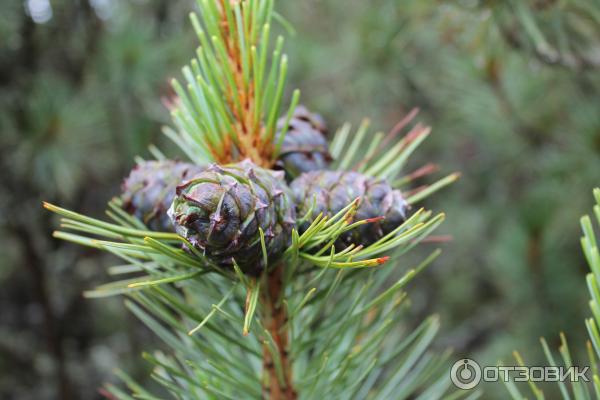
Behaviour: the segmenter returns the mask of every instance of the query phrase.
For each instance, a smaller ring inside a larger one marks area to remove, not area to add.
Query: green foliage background
[[[288,42],[292,87],[300,87],[304,104],[322,113],[334,129],[347,120],[357,125],[365,115],[371,118],[376,129],[387,130],[414,106],[421,108],[420,120],[433,126],[433,134],[415,158],[419,165],[429,161],[439,162],[445,171],[460,170],[463,179],[439,195],[427,206],[447,212],[448,218],[442,229],[453,237],[441,258],[411,287],[415,322],[432,311],[441,314],[443,328],[440,342],[485,364],[509,359],[512,349],[534,349],[540,335],[553,341],[563,329],[573,343],[586,337],[581,323],[587,312],[584,276],[586,269],[579,247],[578,217],[591,207],[589,190],[598,184],[600,140],[599,73],[593,57],[600,41],[593,1],[451,2],[404,0],[347,1],[309,0],[300,2],[280,2],[278,8],[297,32]],[[138,354],[152,342],[152,336],[125,312],[119,300],[82,300],[80,292],[107,280],[103,273],[104,258],[94,252],[56,242],[50,236],[54,221],[40,206],[42,199],[100,216],[107,200],[119,192],[119,181],[132,165],[134,154],[147,155],[146,145],[162,141],[159,127],[168,118],[160,99],[172,95],[167,82],[188,59],[195,45],[187,19],[191,1],[50,0],[52,15],[46,23],[37,23],[26,13],[26,3],[15,0],[0,4],[0,286],[0,397],[9,399],[92,398],[103,381],[111,380],[115,364],[144,376]],[[548,56],[547,46],[554,46],[584,62],[566,63]],[[526,21],[532,14],[547,43],[542,43]],[[523,351],[529,363],[542,359],[541,351]],[[589,18],[578,18],[585,9]]]

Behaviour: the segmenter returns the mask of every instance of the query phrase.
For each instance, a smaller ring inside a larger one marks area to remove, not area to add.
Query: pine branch
[[[401,175],[410,157],[430,134],[431,128],[418,123],[413,127],[403,137],[399,137],[403,129],[410,125],[418,113],[418,109],[413,109],[392,128],[389,133],[385,135],[380,132],[373,135],[367,135],[369,124],[369,120],[363,120],[356,133],[351,135],[351,124],[345,124],[336,132],[331,145],[331,153],[335,160],[332,166],[337,169],[351,168],[367,175],[389,180],[395,188],[402,188],[418,179],[437,171],[437,167],[433,164],[428,164],[408,174]],[[455,172],[437,180],[436,182],[413,189],[407,193],[406,197],[409,204],[415,204],[435,193],[459,179],[460,173]],[[359,152],[358,149],[367,149],[366,152]]]
[[[172,81],[177,98],[169,101],[174,127],[163,130],[202,170],[189,177],[175,175],[175,187],[156,187],[143,176],[137,184],[143,188],[141,203],[154,192],[174,194],[174,198],[146,204],[153,215],[169,208],[167,221],[154,231],[146,226],[146,213],[127,213],[126,201],[112,200],[106,213],[110,221],[93,218],[46,203],[44,207],[61,216],[61,229],[53,235],[62,239],[112,253],[124,261],[108,270],[119,279],[85,294],[90,298],[119,294],[128,296],[127,307],[169,346],[170,352],[145,353],[144,358],[154,365],[153,378],[176,399],[265,398],[287,400],[299,398],[408,398],[424,392],[423,386],[433,383],[427,394],[434,399],[447,393],[449,382],[442,373],[447,354],[438,355],[429,349],[440,326],[437,317],[429,318],[413,331],[407,329],[401,318],[408,304],[405,286],[440,254],[437,250],[414,268],[404,272],[390,263],[426,239],[443,221],[446,216],[419,208],[410,213],[403,197],[387,181],[403,187],[436,170],[432,165],[407,174],[403,172],[409,158],[430,133],[430,128],[416,123],[402,139],[398,136],[417,114],[414,110],[386,135],[376,133],[365,156],[360,155],[369,137],[367,119],[353,136],[347,124],[337,134],[331,146],[337,170],[353,169],[380,183],[400,211],[372,239],[358,238],[347,244],[348,234],[385,220],[384,214],[360,218],[363,203],[384,202],[365,194],[338,202],[340,207],[313,216],[314,204],[305,215],[295,216],[300,207],[283,180],[283,173],[269,170],[279,156],[289,124],[312,118],[295,114],[300,92],[294,92],[287,112],[281,113],[288,58],[282,53],[283,39],[270,40],[273,0],[198,0],[201,16],[190,16],[200,44],[195,57],[182,71],[184,82]],[[413,204],[457,179],[456,173],[409,194]],[[135,397],[156,398],[124,374],[120,375]],[[119,389],[108,385],[106,391],[117,398],[132,398]],[[165,157],[158,149],[151,150],[160,160]]]
[[[494,3],[480,2],[480,8],[491,15],[498,32],[505,43],[513,49],[533,55],[536,60],[547,65],[584,71],[594,70],[600,67],[600,61],[596,49],[600,24],[600,13],[596,4],[587,0],[577,0],[564,3],[552,1],[527,3],[520,1],[510,1]]]
[[[578,350],[587,352],[589,366],[591,370],[591,379],[589,383],[579,380],[571,380],[568,385],[561,381],[556,382],[562,398],[568,400],[572,398],[578,399],[600,399],[600,378],[597,361],[600,357],[600,284],[600,253],[591,217],[587,215],[582,217],[580,221],[583,234],[581,241],[583,252],[591,272],[586,276],[590,297],[589,305],[592,312],[592,317],[585,320],[585,324],[590,338],[584,345],[580,346]],[[550,366],[557,367],[562,366],[569,368],[575,365],[565,334],[560,332],[559,362],[556,360],[545,339],[539,339],[545,356]],[[504,383],[513,400],[525,398],[514,381],[510,380]],[[600,187],[593,190],[595,204],[593,208],[596,224],[600,226]],[[528,382],[530,390],[536,398],[544,398],[544,391],[530,379]],[[521,354],[515,350],[514,358],[519,366],[525,366],[526,364]]]
[[[173,79],[173,87],[179,99],[170,107],[177,131],[167,128],[164,132],[194,160],[198,162],[209,160],[224,164],[248,158],[258,165],[268,167],[273,163],[275,128],[275,122],[281,110],[282,98],[287,72],[287,56],[282,53],[283,37],[277,37],[272,55],[271,66],[267,67],[267,56],[270,45],[271,20],[273,16],[273,0],[264,1],[198,0],[198,4],[202,12],[200,20],[195,14],[191,14],[191,21],[200,43],[196,58],[183,70],[186,86]],[[188,152],[190,144],[197,150],[193,153]]]

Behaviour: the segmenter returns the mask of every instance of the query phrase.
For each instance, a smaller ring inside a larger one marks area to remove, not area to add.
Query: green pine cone
[[[239,163],[223,166],[214,164],[193,179],[177,188],[177,194],[169,213],[178,233],[188,239],[192,245],[203,251],[206,256],[220,266],[231,267],[234,260],[246,274],[259,275],[265,268],[259,230],[260,227],[264,232],[268,261],[271,265],[278,260],[290,242],[292,229],[295,224],[295,208],[281,172],[276,172],[259,167],[248,160]]]
[[[201,172],[205,168],[189,163],[170,160],[163,161],[145,161],[137,165],[123,182],[121,198],[124,210],[135,216],[147,225],[149,229],[157,231],[175,231],[167,213],[175,196],[175,190],[177,186],[187,179]]]
[[[328,143],[326,137],[327,129],[324,120],[320,115],[310,112],[303,106],[298,106],[294,111],[280,149],[280,154],[276,164],[278,168],[285,170],[287,179],[290,181],[302,173],[311,171],[327,169],[332,159],[329,153]],[[278,132],[276,136],[276,143],[287,119],[283,117],[278,120]]]
[[[361,200],[355,216],[355,221],[369,219],[374,219],[371,223],[362,225],[343,234],[336,243],[336,247],[344,248],[352,243],[366,246],[375,242],[400,225],[405,221],[409,207],[399,190],[394,190],[386,181],[369,177],[357,172],[335,171],[316,171],[303,174],[292,182],[290,186],[297,204],[298,216],[303,218],[313,206],[312,212],[304,226],[299,227],[303,231],[322,211],[324,215],[333,216],[357,198]]]

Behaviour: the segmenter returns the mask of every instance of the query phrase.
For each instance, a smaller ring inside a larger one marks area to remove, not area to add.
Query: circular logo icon
[[[453,365],[450,372],[450,376],[453,383],[457,388],[467,390],[474,388],[480,381],[482,376],[481,369],[478,363],[471,359],[466,358],[456,361]]]

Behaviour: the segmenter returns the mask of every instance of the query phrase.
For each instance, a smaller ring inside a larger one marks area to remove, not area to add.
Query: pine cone
[[[144,161],[136,166],[122,184],[122,198],[124,210],[138,218],[147,225],[150,229],[158,231],[173,231],[174,228],[167,214],[169,208],[175,196],[175,188],[185,180],[201,172],[204,168],[193,164],[169,160],[163,161]]]
[[[319,114],[311,113],[303,106],[298,106],[294,111],[292,118],[290,119],[289,126],[282,143],[279,157],[276,166],[281,169],[285,170],[287,179],[291,180],[302,173],[311,171],[327,169],[332,159],[329,153],[328,143],[325,136],[327,132],[327,128],[323,119]],[[278,132],[276,136],[276,143],[287,119],[283,117],[278,120]]]
[[[283,174],[258,167],[248,160],[239,163],[225,166],[214,164],[193,179],[177,188],[177,195],[169,212],[178,233],[186,238],[197,248],[201,249],[207,257],[223,267],[231,267],[234,259],[244,272],[256,276],[265,269],[259,230],[263,229],[269,264],[276,262],[289,243],[292,229],[295,223],[295,211],[288,188],[283,180]]]
[[[343,234],[336,243],[336,247],[343,248],[352,243],[359,245],[369,245],[375,242],[393,230],[405,221],[409,206],[402,196],[399,190],[395,190],[384,180],[375,179],[356,172],[334,171],[316,171],[303,174],[292,182],[291,187],[297,206],[299,217],[304,217],[313,205],[313,210],[304,226],[300,227],[302,232],[322,211],[324,215],[333,216],[357,198],[361,200],[355,216],[355,221],[381,217],[385,218],[358,227]]]

